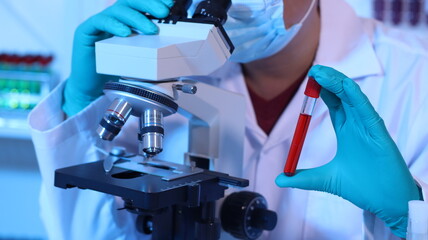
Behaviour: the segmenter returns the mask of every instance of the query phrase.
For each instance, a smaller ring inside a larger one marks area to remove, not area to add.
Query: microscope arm
[[[179,106],[178,112],[189,118],[189,154],[196,156],[204,156],[210,159],[210,169],[221,172],[226,172],[232,176],[242,177],[243,144],[245,125],[245,102],[243,96],[200,82],[191,83],[197,87],[197,94],[180,94],[176,100]]]

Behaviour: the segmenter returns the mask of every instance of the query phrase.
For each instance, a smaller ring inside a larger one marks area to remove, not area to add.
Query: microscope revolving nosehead
[[[111,141],[117,136],[128,118],[131,114],[140,118],[140,124],[138,136],[140,143],[140,152],[148,157],[152,157],[163,151],[163,140],[164,134],[163,121],[163,117],[175,113],[179,107],[173,98],[163,93],[146,88],[137,83],[133,84],[122,82],[110,82],[105,84],[104,91],[107,97],[113,100],[113,102],[106,112],[98,127],[97,131],[101,139]]]
[[[132,107],[132,115],[139,117],[143,115],[144,111],[147,109],[155,109],[161,111],[164,117],[175,113],[178,109],[178,105],[172,97],[160,92],[138,85],[138,81],[135,81],[135,84],[131,84],[129,80],[128,82],[109,82],[105,84],[104,88],[104,92],[107,97],[112,100],[119,98],[129,103]]]

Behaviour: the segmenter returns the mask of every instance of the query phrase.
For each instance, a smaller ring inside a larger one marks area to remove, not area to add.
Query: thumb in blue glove
[[[63,95],[63,103],[62,110],[69,116],[73,116],[84,108],[102,94],[102,90],[105,82],[109,80],[108,76],[96,73],[95,54],[95,42],[105,39],[114,35],[122,37],[130,36],[131,32],[131,28],[137,29],[144,34],[156,34],[158,30],[157,26],[144,16],[143,12],[148,13],[158,18],[163,18],[168,15],[170,8],[174,5],[174,0],[118,0],[115,4],[85,21],[76,29],[74,37],[72,59],[72,66],[71,73],[66,82]]]
[[[351,202],[360,208],[371,212],[385,222],[395,235],[405,238],[406,233],[408,209],[408,201],[420,199],[419,190],[410,173],[396,145],[390,136],[382,120],[369,101],[366,95],[364,95],[357,84],[343,74],[331,68],[317,65],[312,67],[309,73],[322,87],[321,96],[328,107],[330,115],[337,138],[337,152],[335,156],[328,164],[312,169],[298,170],[295,176],[291,177],[280,174],[276,179],[276,184],[280,187],[288,187],[327,192],[341,197]]]

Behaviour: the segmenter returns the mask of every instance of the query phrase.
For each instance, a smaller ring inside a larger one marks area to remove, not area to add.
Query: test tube
[[[287,159],[284,169],[284,174],[288,176],[293,176],[295,173],[297,165],[309,126],[312,115],[317,99],[319,98],[321,87],[315,80],[314,78],[310,77],[307,83],[304,94],[305,94],[303,104],[296,127],[290,148]]]
[[[424,16],[426,21],[427,27],[428,25],[428,3],[426,0],[425,2],[424,5],[425,3],[424,12]]]
[[[401,0],[392,0],[392,21],[394,25],[396,25],[400,24],[402,20],[403,8],[403,1]]]
[[[409,21],[411,25],[415,26],[419,23],[420,19],[420,12],[422,4],[421,0],[410,0],[409,5],[409,11],[410,17]]]
[[[31,81],[30,84],[30,93],[31,97],[30,104],[30,109],[34,108],[40,100],[41,98],[41,82],[37,81]]]
[[[31,103],[30,86],[30,82],[26,80],[21,80],[19,83],[19,105],[21,109],[26,109],[26,110],[30,109]]]
[[[8,82],[8,87],[7,87],[9,91],[8,94],[7,104],[9,109],[17,109],[19,106],[19,101],[18,80],[13,79],[9,79]]]
[[[5,68],[6,61],[7,57],[7,54],[2,53],[1,55],[0,53],[0,70],[4,70]]]
[[[38,63],[40,64],[40,71],[45,72],[49,72],[49,68],[51,63],[52,63],[54,57],[52,55],[49,55],[45,56],[40,56]]]
[[[6,94],[6,90],[7,80],[0,75],[0,110],[5,109],[6,107],[6,98],[7,98]]]
[[[374,0],[374,14],[376,19],[382,21],[384,20],[385,10],[385,0]]]

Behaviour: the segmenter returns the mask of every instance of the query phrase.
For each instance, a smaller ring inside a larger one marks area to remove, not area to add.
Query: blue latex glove
[[[157,26],[147,19],[142,12],[148,13],[158,18],[163,18],[168,15],[170,8],[174,5],[174,0],[118,0],[115,4],[88,19],[76,29],[74,37],[71,74],[67,80],[63,95],[63,111],[69,116],[75,115],[102,94],[102,89],[109,76],[96,74],[95,53],[95,42],[105,39],[114,35],[124,37],[131,35],[131,28],[135,28],[145,34],[156,34],[158,30]]]
[[[335,156],[328,164],[312,169],[298,170],[294,176],[290,178],[281,173],[276,179],[276,184],[280,187],[288,187],[327,192],[341,197],[351,202],[360,208],[371,212],[384,221],[394,234],[404,238],[406,234],[408,210],[408,201],[420,199],[419,190],[408,169],[399,150],[387,131],[383,121],[373,107],[366,96],[362,92],[357,84],[343,74],[331,68],[317,65],[311,68],[309,75],[314,77],[317,82],[322,86],[321,97],[328,107],[337,139],[337,152]]]

